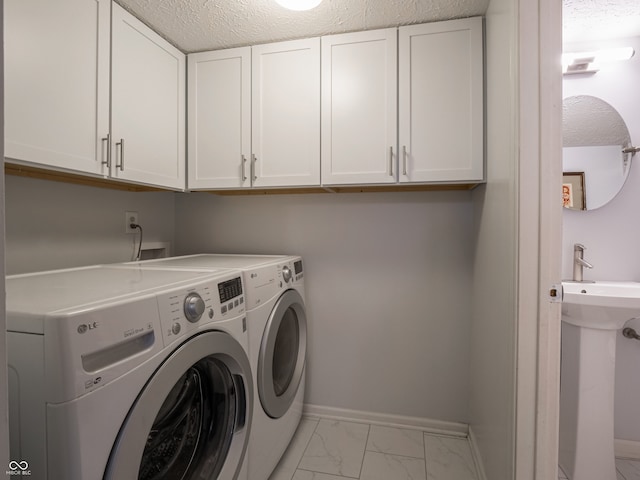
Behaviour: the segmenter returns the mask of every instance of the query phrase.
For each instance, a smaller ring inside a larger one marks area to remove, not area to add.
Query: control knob
[[[193,323],[197,322],[201,317],[205,310],[205,303],[201,297],[198,293],[191,293],[184,299],[184,313],[187,320]]]
[[[282,269],[282,273],[284,281],[287,283],[291,280],[292,276],[292,273],[289,267],[288,266],[284,266]]]

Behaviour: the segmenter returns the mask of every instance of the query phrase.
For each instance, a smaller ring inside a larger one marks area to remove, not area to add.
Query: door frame
[[[558,450],[560,348],[560,303],[553,300],[550,294],[551,287],[561,281],[562,211],[559,193],[561,189],[561,163],[562,79],[560,58],[562,51],[562,4],[554,0],[516,0],[518,4],[517,28],[518,48],[518,135],[519,139],[518,186],[519,213],[518,258],[517,382],[516,393],[516,450],[515,477],[519,480],[548,480],[557,476]]]

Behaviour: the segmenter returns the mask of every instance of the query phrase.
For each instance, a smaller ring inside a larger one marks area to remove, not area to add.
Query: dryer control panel
[[[295,284],[298,288],[303,282],[303,266],[301,257],[289,257],[287,260],[277,263],[251,268],[245,275],[247,301],[249,310],[256,308],[273,298],[281,294],[282,291],[292,287]]]
[[[303,270],[303,266],[302,259],[301,259],[294,261],[293,266],[294,264],[294,271],[295,281],[298,282],[303,279],[304,275]]]
[[[285,285],[291,285],[292,281],[296,283],[301,282],[304,277],[303,266],[302,259],[298,257],[292,260],[282,264],[278,265],[278,275],[281,281]]]

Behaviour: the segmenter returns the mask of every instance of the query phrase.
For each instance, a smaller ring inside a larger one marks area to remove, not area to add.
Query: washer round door
[[[258,361],[258,370],[256,374],[258,392],[263,409],[267,415],[273,418],[279,418],[287,412],[294,400],[303,375],[305,365],[307,326],[304,302],[298,291],[291,289],[284,292],[282,296],[278,299],[267,322],[261,343]]]
[[[235,479],[240,471],[248,442],[251,420],[253,395],[249,361],[241,345],[229,335],[223,332],[209,331],[193,337],[185,342],[167,357],[147,383],[136,400],[122,426],[110,456],[104,479],[137,479],[141,480],[172,479],[188,480],[201,478],[227,480]]]

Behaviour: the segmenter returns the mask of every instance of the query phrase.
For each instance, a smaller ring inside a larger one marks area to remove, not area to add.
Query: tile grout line
[[[417,457],[409,455],[393,453],[375,451],[371,450],[365,450],[365,452],[374,453],[387,456],[399,457],[404,458],[416,460],[425,460],[425,458],[423,457]]]
[[[297,471],[306,472],[304,471],[314,474],[318,473],[319,474],[333,476],[337,477],[343,479],[341,478],[352,480],[359,480],[359,477],[354,477],[342,475],[327,474],[327,473],[315,471],[313,470],[309,470],[305,468],[298,468]]]
[[[424,452],[425,468],[425,478],[428,479],[429,477],[428,467],[427,458],[427,444],[425,436],[428,434],[424,433],[423,434],[423,448]]]
[[[314,428],[306,443],[301,455],[297,462],[292,476],[290,480],[293,480],[294,475],[295,477],[295,472],[298,470],[305,470],[300,468],[299,469],[301,461],[304,457],[304,455],[319,425],[320,421],[321,420],[317,420]]]
[[[371,424],[367,424],[367,437],[365,441],[365,446],[361,463],[361,465],[357,479],[358,478],[359,480],[361,478],[364,464],[364,461],[367,451],[368,440],[370,435],[371,429]]]

